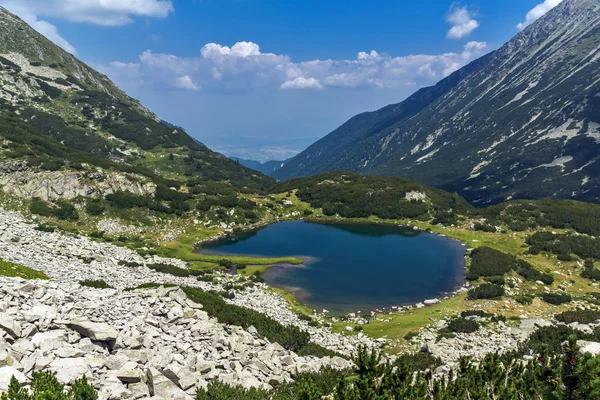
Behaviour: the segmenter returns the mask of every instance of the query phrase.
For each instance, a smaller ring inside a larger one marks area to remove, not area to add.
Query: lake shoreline
[[[470,286],[466,278],[466,252],[469,248],[466,244],[459,240],[440,233],[405,224],[401,224],[397,222],[371,221],[348,219],[312,218],[287,219],[231,230],[197,243],[194,247],[196,252],[203,254],[230,256],[238,256],[271,258],[263,254],[239,253],[232,253],[225,251],[216,251],[204,248],[206,245],[215,243],[246,234],[253,231],[257,232],[271,225],[281,222],[302,222],[327,226],[344,225],[371,225],[386,226],[402,229],[409,233],[413,232],[417,235],[425,233],[432,235],[444,240],[449,240],[463,248],[462,255],[456,261],[460,266],[456,274],[451,278],[454,282],[451,290],[439,292],[434,296],[425,296],[419,301],[411,300],[404,302],[393,303],[385,306],[359,307],[361,312],[387,313],[404,309],[417,308],[423,306],[424,302],[431,304],[451,298],[466,290]],[[305,303],[306,294],[311,293],[294,285],[286,284],[275,284],[268,282],[268,286],[282,290],[292,295],[303,304],[312,309],[320,308],[320,304]],[[277,263],[265,267],[263,275],[275,272],[276,276],[291,268],[304,268],[313,261],[310,256],[286,256],[300,259],[304,262],[298,265],[285,263]],[[352,306],[342,312],[336,312],[337,315],[345,315],[357,311]]]

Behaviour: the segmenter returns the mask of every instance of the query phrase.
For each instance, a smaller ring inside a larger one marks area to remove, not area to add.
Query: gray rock
[[[57,358],[49,364],[49,368],[56,376],[58,380],[64,383],[69,383],[85,375],[89,377],[91,376],[91,371],[83,358]]]
[[[20,324],[16,321],[9,315],[5,313],[0,313],[0,329],[5,331],[14,338],[21,338],[21,328]]]
[[[118,333],[113,327],[107,324],[103,323],[94,323],[89,321],[81,320],[71,320],[68,324],[69,327],[82,335],[91,339],[95,341],[108,342],[113,342],[117,340]]]

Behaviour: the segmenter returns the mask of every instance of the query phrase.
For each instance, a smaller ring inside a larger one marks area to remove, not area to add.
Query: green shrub
[[[462,312],[461,313],[461,317],[464,318],[472,316],[475,316],[483,318],[487,316],[488,316],[488,314],[482,310],[467,310]]]
[[[556,326],[549,326],[541,327],[534,331],[526,342],[520,346],[521,350],[522,351],[530,349],[537,353],[543,353],[547,351],[551,355],[563,353],[563,344],[570,336],[575,335],[582,340],[590,340],[594,339],[594,335],[589,335],[564,325],[558,325]]]
[[[55,232],[57,228],[56,226],[45,223],[41,223],[43,224],[38,224],[34,229],[42,232],[46,232],[50,233],[51,232]]]
[[[13,376],[10,381],[8,391],[0,396],[0,400],[97,400],[98,396],[97,392],[88,382],[85,376],[72,382],[71,388],[67,390],[50,371],[39,372],[33,371],[29,390],[17,381]]]
[[[546,251],[557,255],[558,259],[564,261],[572,261],[571,254],[575,254],[580,257],[586,259],[600,259],[600,238],[594,238],[581,235],[561,234],[553,234],[550,232],[537,232],[527,238],[527,243],[531,246],[529,251]]]
[[[79,281],[79,285],[89,287],[95,288],[102,289],[112,289],[113,287],[111,286],[103,280],[82,280],[84,281]]]
[[[37,82],[40,87],[48,97],[54,99],[61,96],[62,92],[63,93],[61,89],[55,87],[50,85],[42,80],[38,80]]]
[[[176,287],[177,285],[176,284],[160,283],[148,282],[150,283],[144,283],[139,285],[135,287],[125,288],[124,291],[131,291],[139,289],[147,289],[163,287],[167,288],[172,287]]]
[[[480,247],[473,250],[471,254],[471,265],[468,271],[473,274],[477,274],[481,276],[501,276],[513,269],[515,262],[514,256],[509,255],[494,249],[487,247]]]
[[[102,215],[105,211],[105,208],[101,200],[95,199],[89,199],[86,203],[86,211],[89,215],[94,216],[98,216]]]
[[[555,315],[556,320],[568,324],[575,322],[583,324],[588,324],[600,320],[600,311],[596,310],[574,310],[570,311],[566,311],[559,314]]]
[[[503,285],[505,284],[505,280],[504,276],[491,276],[487,277],[483,277],[486,282],[492,283],[498,285]]]
[[[480,276],[478,274],[470,273],[472,272],[467,272],[466,277],[467,280],[470,281],[476,281],[480,279]]]
[[[518,303],[525,305],[529,305],[533,303],[533,297],[525,295],[518,295],[520,296],[516,296],[515,299]]]
[[[56,206],[53,210],[53,215],[60,220],[78,220],[79,216],[77,211],[73,204],[69,203],[65,201],[59,201]]]
[[[473,333],[479,329],[479,323],[471,319],[466,319],[461,317],[461,318],[452,319],[448,324],[448,329],[453,332],[458,333]]]
[[[142,267],[143,265],[143,264],[132,261],[119,260],[118,264],[121,266],[124,266],[130,268],[138,267]]]
[[[412,332],[407,333],[404,337],[405,340],[409,341],[414,338],[418,336],[418,332],[410,331]]]
[[[326,348],[312,342],[309,342],[301,347],[296,353],[300,356],[313,356],[321,358],[324,357],[332,357],[336,356],[346,358],[344,355],[338,353]]]
[[[570,295],[565,293],[542,293],[540,296],[544,301],[550,304],[557,305],[565,304],[570,302],[572,299]]]
[[[473,229],[476,231],[481,231],[490,233],[494,233],[497,232],[496,228],[493,226],[489,224],[483,224],[478,222],[474,224]]]
[[[471,289],[468,292],[468,299],[491,299],[498,298],[504,295],[504,288],[501,286],[489,283],[484,284]]]
[[[587,279],[594,280],[600,280],[600,270],[596,269],[598,268],[586,268],[581,274],[582,277]]]
[[[105,233],[102,231],[93,231],[90,233],[90,237],[98,239],[101,239],[105,237]]]
[[[249,309],[226,303],[221,297],[212,293],[204,292],[196,288],[185,287],[182,288],[190,300],[203,305],[203,310],[207,312],[211,317],[215,317],[220,323],[241,326],[246,329],[250,326],[254,326],[259,334],[273,342],[278,343],[285,348],[304,355],[314,354],[319,356],[323,355],[332,354],[329,350],[322,348],[315,344],[309,342],[310,337],[308,333],[294,326],[285,326],[271,318],[254,310]]]
[[[30,205],[30,213],[35,214],[46,217],[50,217],[54,215],[53,214],[52,210],[46,201],[44,201],[39,198],[33,198]]]
[[[167,264],[148,264],[145,266],[157,272],[168,274],[179,277],[190,277],[190,270],[181,268],[173,265]]]
[[[198,400],[264,400],[269,398],[269,391],[254,388],[246,389],[240,386],[234,387],[228,385],[217,380],[215,380],[210,383],[206,389],[200,388],[197,392],[195,399]]]
[[[452,339],[456,338],[456,334],[448,329],[446,328],[439,330],[436,339],[438,341],[442,339]]]
[[[427,369],[432,370],[436,370],[434,369],[443,364],[440,358],[436,357],[429,353],[421,352],[417,353],[409,354],[404,353],[397,357],[397,358],[394,362],[394,366],[401,368],[405,368],[412,371],[423,371]]]
[[[554,277],[550,274],[542,273],[535,269],[534,269],[532,265],[527,262],[523,260],[519,259],[517,263],[516,269],[518,274],[522,276],[526,279],[530,281],[540,281],[547,285],[551,285],[554,281]]]

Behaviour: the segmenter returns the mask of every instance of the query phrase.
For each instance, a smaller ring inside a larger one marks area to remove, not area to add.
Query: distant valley
[[[283,167],[287,161],[277,161],[273,160],[269,161],[261,162],[253,160],[242,159],[235,157],[229,157],[233,160],[238,161],[242,165],[246,167],[263,173],[270,176],[276,172],[279,169]]]

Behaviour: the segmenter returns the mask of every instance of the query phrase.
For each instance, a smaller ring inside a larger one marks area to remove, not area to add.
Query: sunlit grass
[[[47,275],[42,272],[33,269],[25,266],[1,260],[0,259],[0,275],[10,277],[19,277],[25,279],[40,279],[45,280],[49,279]]]

